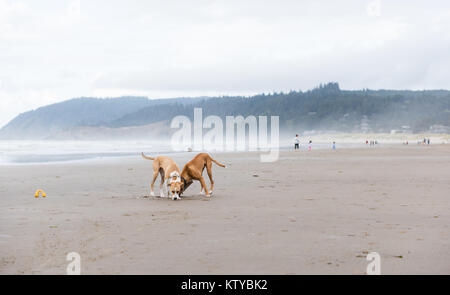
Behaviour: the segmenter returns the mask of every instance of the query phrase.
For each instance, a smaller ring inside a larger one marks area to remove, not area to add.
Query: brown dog
[[[181,193],[183,193],[193,182],[194,179],[200,181],[202,187],[200,192],[205,191],[206,196],[210,197],[213,191],[214,183],[212,176],[212,161],[216,164],[221,167],[226,167],[222,164],[213,159],[209,154],[205,153],[200,153],[185,165],[181,173],[181,180],[183,181]],[[202,174],[205,166],[210,180],[211,186],[211,191],[208,192],[206,184]]]
[[[142,152],[142,157],[149,160],[153,160],[153,179],[151,185],[151,195],[155,197],[154,190],[154,184],[159,173],[161,177],[160,189],[160,193],[161,197],[165,197],[163,188],[166,188],[167,196],[171,195],[172,199],[176,200],[180,198],[182,183],[180,175],[180,170],[176,163],[170,158],[166,156],[159,156],[155,158],[145,156]]]

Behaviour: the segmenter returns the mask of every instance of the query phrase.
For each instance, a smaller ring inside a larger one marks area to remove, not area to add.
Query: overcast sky
[[[343,89],[379,88],[402,89],[450,89],[450,1],[372,0],[338,1],[269,1],[265,0],[187,1],[131,1],[0,0],[0,127],[19,113],[44,105],[80,96],[108,97],[126,95],[144,95],[154,98],[207,95],[250,94],[275,91],[306,90],[324,82],[337,81]]]

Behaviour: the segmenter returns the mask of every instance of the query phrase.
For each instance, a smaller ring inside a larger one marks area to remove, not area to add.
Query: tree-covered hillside
[[[127,114],[132,113],[144,108],[169,103],[189,104],[197,102],[204,99],[198,98],[194,99],[186,98],[162,99],[150,100],[146,97],[128,97],[110,98],[104,99],[83,97],[85,98],[77,98],[53,104],[20,114],[11,121],[0,130],[0,138],[15,139],[41,139],[71,128],[83,126],[95,127],[108,125],[112,121],[116,120]]]
[[[193,118],[193,108],[198,107],[203,109],[203,117],[215,115],[223,118],[228,115],[235,116],[245,116],[274,115],[279,116],[281,128],[286,131],[304,131],[308,130],[354,132],[390,132],[394,130],[401,132],[423,132],[450,133],[450,91],[442,90],[413,91],[405,90],[360,90],[356,91],[340,90],[338,83],[328,83],[306,92],[294,91],[287,93],[279,93],[263,94],[247,97],[185,98],[152,100],[136,97],[126,97],[111,99],[81,98],[43,107],[36,110],[21,114],[0,130],[0,138],[44,138],[75,127],[85,126],[98,127],[102,126],[112,128],[147,125],[155,122],[168,121],[179,114]]]
[[[431,126],[445,131],[450,125],[450,91],[413,91],[379,90],[341,91],[337,83],[330,83],[306,92],[294,91],[287,93],[281,93],[263,94],[250,97],[222,97],[200,102],[189,106],[177,104],[163,105],[144,108],[134,113],[128,114],[121,118],[110,123],[113,127],[142,125],[172,118],[177,115],[184,115],[193,118],[193,107],[199,107],[203,109],[203,116],[214,115],[222,117],[229,115],[238,116],[279,115],[281,127],[288,130],[327,130],[351,132],[389,132],[393,130],[400,130],[408,132],[415,132],[430,131]]]

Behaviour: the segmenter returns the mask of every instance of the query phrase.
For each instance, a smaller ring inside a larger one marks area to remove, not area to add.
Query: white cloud
[[[0,126],[21,112],[49,103],[79,96],[110,96],[130,94],[164,97],[203,95],[242,94],[310,88],[327,81],[339,81],[342,88],[449,88],[450,61],[450,3],[446,1],[362,1],[358,0],[340,1],[207,1],[104,1],[0,0],[0,93],[1,107]]]

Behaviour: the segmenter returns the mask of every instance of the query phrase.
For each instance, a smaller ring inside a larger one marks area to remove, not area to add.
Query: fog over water
[[[35,164],[49,163],[76,162],[91,160],[97,160],[104,161],[110,159],[118,159],[122,157],[140,157],[141,151],[151,156],[166,155],[177,153],[187,153],[189,146],[181,146],[182,151],[175,151],[169,141],[145,140],[124,140],[102,141],[75,141],[29,140],[0,140],[0,165]],[[336,142],[337,149],[367,147],[366,140],[376,140],[379,147],[388,146],[402,146],[407,140],[410,145],[415,145],[424,138],[430,138],[432,144],[450,144],[450,135],[446,134],[441,135],[437,134],[348,134],[341,133],[329,134],[319,134],[311,132],[311,133],[300,134],[300,151],[307,150],[309,146],[309,141],[312,140],[312,149],[331,149],[333,141]],[[282,133],[280,138],[279,145],[280,150],[288,150],[293,148],[293,142],[295,134],[286,134]],[[211,150],[193,151],[189,154],[193,155],[199,152],[221,153],[226,150],[217,146]],[[247,143],[245,151],[249,150]]]

